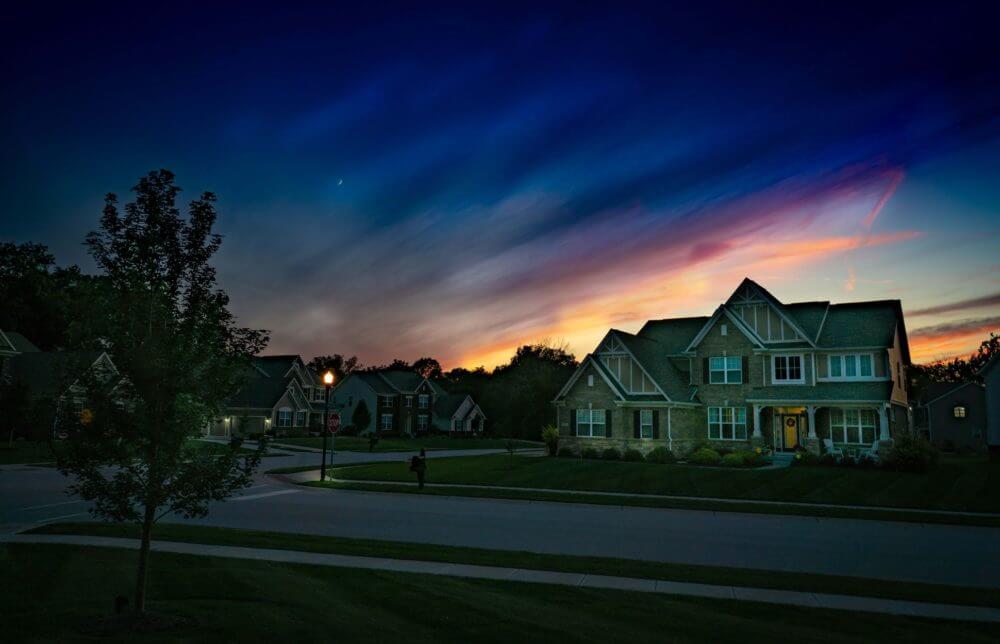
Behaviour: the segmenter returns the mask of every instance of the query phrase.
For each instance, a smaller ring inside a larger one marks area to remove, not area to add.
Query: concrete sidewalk
[[[645,592],[694,597],[748,601],[813,608],[867,612],[927,618],[1000,623],[1000,609],[987,607],[942,604],[868,597],[694,583],[489,566],[342,555],[286,550],[254,548],[162,541],[154,541],[150,549],[160,552],[278,562],[509,581],[552,584],[565,586]],[[138,549],[139,540],[79,535],[0,534],[0,543],[48,544]]]

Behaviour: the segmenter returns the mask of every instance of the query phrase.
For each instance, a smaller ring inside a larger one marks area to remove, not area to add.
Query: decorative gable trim
[[[623,341],[617,337],[617,330],[610,330],[605,339],[612,339],[619,344],[624,351],[625,355],[629,356],[640,369],[645,376],[652,383],[655,388],[667,401],[672,400],[660,386],[658,382],[651,375]]]
[[[740,303],[765,303],[786,323],[811,346],[815,348],[818,335],[813,339],[788,315],[784,312],[781,303],[757,283],[747,277],[741,283],[723,306],[727,305],[736,301]],[[766,342],[771,343],[768,339]]]
[[[819,346],[815,344],[816,342],[817,344],[820,337],[827,319],[830,306],[829,302],[828,302],[824,311],[823,317],[817,331],[814,341],[814,346]]]
[[[765,348],[758,336],[736,316],[726,309],[725,305],[720,305],[685,350],[685,353],[690,353],[694,351],[722,315],[725,314],[743,334],[753,343],[760,348]]]
[[[624,394],[617,383],[606,374],[592,354],[588,354],[580,364],[575,372],[556,396],[552,402],[558,401],[566,395],[579,379],[588,364],[593,364],[595,369],[601,376],[611,389],[615,393],[619,400],[625,400]]]

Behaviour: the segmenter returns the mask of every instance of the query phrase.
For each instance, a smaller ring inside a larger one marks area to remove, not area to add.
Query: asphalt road
[[[735,513],[626,507],[348,491],[331,491],[293,486],[261,474],[243,494],[227,502],[214,504],[207,518],[191,522],[219,526],[552,553],[619,557],[670,562],[833,574],[1000,588],[1000,529],[992,528]],[[66,481],[55,469],[6,467],[0,473],[0,521],[5,532],[36,523],[87,519],[87,504],[64,496]],[[411,454],[374,454],[341,452],[334,457],[337,464],[375,460],[406,460]],[[319,462],[316,454],[299,453],[288,457],[265,458],[263,469]],[[433,458],[457,453],[428,453]]]

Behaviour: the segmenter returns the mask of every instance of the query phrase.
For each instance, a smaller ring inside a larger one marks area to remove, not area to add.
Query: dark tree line
[[[910,372],[910,379],[914,394],[918,396],[928,383],[934,382],[951,383],[976,382],[982,383],[982,378],[979,373],[991,359],[1000,353],[1000,335],[991,333],[989,338],[983,341],[975,352],[967,357],[957,357],[951,360],[925,365],[912,365]]]

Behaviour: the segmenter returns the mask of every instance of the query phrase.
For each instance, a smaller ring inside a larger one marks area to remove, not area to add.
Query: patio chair
[[[844,451],[840,448],[835,447],[833,441],[829,438],[824,438],[823,441],[824,449],[826,454],[830,454],[834,456],[839,459],[843,459],[845,456]]]
[[[871,459],[875,463],[879,462],[879,458],[878,447],[879,441],[875,440],[871,446],[864,448],[859,451],[858,457]]]

